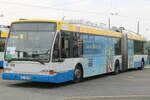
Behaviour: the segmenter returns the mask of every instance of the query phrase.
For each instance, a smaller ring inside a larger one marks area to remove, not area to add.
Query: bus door
[[[56,64],[53,66],[58,66],[59,70],[73,70],[74,66],[77,64],[79,57],[79,55],[78,50],[79,50],[76,42],[78,41],[74,38],[73,40],[73,35],[74,33],[64,31],[64,32],[59,33],[56,38],[54,46],[53,55],[53,61],[54,63],[52,64]]]

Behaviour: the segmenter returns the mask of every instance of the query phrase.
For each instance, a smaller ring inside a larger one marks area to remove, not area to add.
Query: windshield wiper
[[[31,61],[36,61],[44,65],[46,64],[42,61],[40,60],[33,60]]]
[[[44,65],[46,64],[42,61],[38,59],[11,59],[6,61],[8,61],[8,63],[9,63],[13,61],[35,61],[40,63]]]

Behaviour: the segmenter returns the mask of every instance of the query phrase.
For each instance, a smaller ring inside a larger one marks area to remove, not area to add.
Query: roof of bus
[[[25,22],[56,22],[57,23],[61,21],[55,20],[28,20],[24,19],[26,20],[21,20],[13,21],[12,23]]]
[[[128,35],[128,39],[137,40],[145,40],[144,37],[143,37],[139,35],[128,34],[127,37]]]
[[[121,37],[122,35],[122,34],[118,32],[114,32],[106,30],[102,30],[94,28],[85,27],[76,25],[73,25],[63,21],[53,20],[17,20],[19,21],[15,21],[11,23],[26,22],[54,22],[58,24],[58,28],[56,29],[61,30],[63,30],[77,32],[85,33],[90,34],[101,35],[106,36],[117,37]]]
[[[104,36],[117,37],[122,37],[122,33],[110,31],[109,30],[105,30],[99,29],[88,27],[76,25],[73,25],[63,21],[53,20],[17,20],[19,21],[15,21],[11,23],[26,22],[52,22],[57,23],[57,26],[58,24],[57,30],[63,30],[77,32],[85,33],[90,34],[100,35]],[[134,35],[128,34],[128,38],[130,39],[137,40],[143,40],[144,38],[138,35]]]

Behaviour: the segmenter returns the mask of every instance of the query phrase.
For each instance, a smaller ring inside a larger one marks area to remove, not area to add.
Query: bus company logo
[[[62,25],[62,29],[66,30],[70,29],[69,28],[67,24],[62,24],[61,27]]]

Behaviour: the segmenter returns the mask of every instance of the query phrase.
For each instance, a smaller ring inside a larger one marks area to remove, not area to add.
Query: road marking
[[[128,76],[128,78],[133,79],[131,78],[135,78],[135,76]]]
[[[150,95],[120,95],[116,96],[67,96],[63,98],[70,99],[87,99],[100,98],[132,98],[145,97],[150,97]]]

